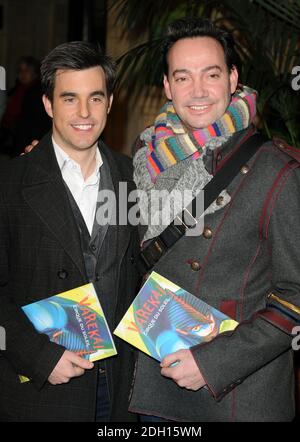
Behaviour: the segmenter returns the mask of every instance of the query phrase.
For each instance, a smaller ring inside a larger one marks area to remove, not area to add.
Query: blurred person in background
[[[22,151],[24,146],[30,142],[34,136],[38,135],[41,138],[51,127],[51,121],[45,112],[42,100],[42,91],[39,72],[40,64],[38,60],[31,56],[24,56],[19,60],[17,72],[17,77],[15,85],[7,94],[7,101],[6,108],[2,117],[0,131],[0,148],[2,153],[7,154],[12,157],[19,155]]]

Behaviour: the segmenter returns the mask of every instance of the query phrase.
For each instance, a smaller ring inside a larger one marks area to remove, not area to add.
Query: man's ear
[[[49,116],[49,117],[53,118],[52,104],[50,100],[45,96],[47,95],[43,95],[42,98],[44,106],[46,112]]]
[[[109,112],[110,112],[113,100],[113,94],[111,94],[110,98],[109,96],[108,105],[107,114],[109,114]]]
[[[236,91],[238,83],[238,72],[236,66],[233,66],[230,72],[230,84],[231,94],[234,94],[235,90]]]
[[[164,75],[163,84],[164,84],[164,88],[166,96],[169,99],[167,100],[172,100],[171,90],[170,89],[170,85],[168,79],[166,75]]]

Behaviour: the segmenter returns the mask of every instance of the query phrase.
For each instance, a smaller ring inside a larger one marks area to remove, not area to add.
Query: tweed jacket
[[[227,421],[291,421],[294,416],[294,384],[292,340],[291,327],[287,326],[288,320],[277,310],[268,308],[268,294],[272,292],[292,304],[300,307],[300,219],[300,171],[298,162],[285,153],[289,148],[282,143],[270,141],[264,144],[241,170],[228,187],[227,191],[231,197],[230,203],[225,204],[219,199],[220,210],[205,216],[203,235],[195,237],[183,236],[155,266],[154,270],[239,322],[238,327],[234,331],[221,334],[210,342],[193,347],[192,353],[208,386],[195,392],[177,386],[173,381],[161,376],[159,363],[140,352],[130,407],[132,411],[163,417],[171,420],[196,422]],[[213,175],[228,159],[241,139],[247,135],[250,128],[236,134],[226,143],[206,158],[206,169]],[[291,153],[298,158],[296,150]]]
[[[22,311],[21,306],[88,283],[78,230],[54,152],[50,133],[40,143],[39,147],[29,154],[11,161],[1,173],[0,200],[0,325],[6,329],[6,350],[0,353],[0,421],[93,421],[95,417],[98,366],[96,362],[93,370],[87,370],[83,376],[71,379],[69,383],[54,386],[46,381],[65,349],[49,341],[46,335],[37,333]],[[108,314],[111,330],[117,325],[135,295],[137,276],[131,260],[134,249],[138,244],[135,229],[128,225],[109,225],[99,253],[100,286],[112,299],[112,311]],[[128,400],[134,364],[134,353],[125,343],[115,338],[118,356],[105,360],[111,401],[111,420],[123,421],[134,420],[135,416],[128,412]],[[112,151],[101,142],[99,146],[108,161],[117,200],[119,196],[119,182],[126,180],[129,192],[133,187],[131,161],[127,157]],[[30,378],[31,382],[21,384],[17,374],[22,374]]]

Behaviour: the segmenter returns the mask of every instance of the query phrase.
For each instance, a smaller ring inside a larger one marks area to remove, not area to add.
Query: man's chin
[[[70,147],[78,151],[85,151],[90,149],[95,146],[98,142],[98,137],[97,139],[87,140],[85,142],[79,141],[74,141],[72,142]]]
[[[215,117],[209,117],[205,118],[196,118],[190,119],[192,118],[186,119],[185,125],[188,129],[193,131],[198,130],[204,129],[211,125],[216,121],[214,118]]]
[[[87,151],[94,147],[97,142],[94,143],[90,145],[83,145],[85,146],[79,145],[72,145],[72,148],[77,151],[79,152],[82,151]]]

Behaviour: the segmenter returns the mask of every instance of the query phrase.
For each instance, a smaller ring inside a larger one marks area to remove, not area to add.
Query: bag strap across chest
[[[224,189],[226,189],[231,182],[247,162],[267,140],[260,133],[255,133],[240,142],[239,146],[236,147],[235,152],[204,188],[190,203],[181,213],[177,215],[171,223],[160,235],[153,239],[149,243],[134,260],[137,267],[141,274],[147,273],[171,248],[177,241],[185,235],[188,230],[196,226],[199,218]],[[199,208],[202,204],[203,211],[199,214]],[[203,194],[204,196],[204,208],[203,205]]]

